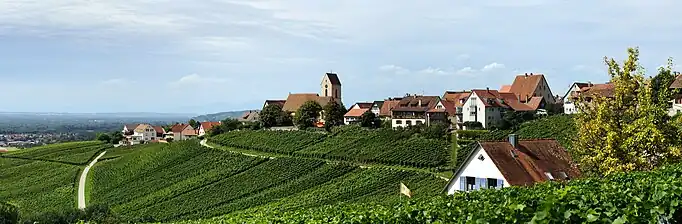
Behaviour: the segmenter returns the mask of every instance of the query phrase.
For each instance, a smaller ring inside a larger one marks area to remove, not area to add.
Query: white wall
[[[453,194],[457,191],[461,191],[460,178],[470,177],[499,179],[504,181],[503,187],[507,187],[509,186],[508,182],[501,173],[488,154],[479,146],[472,155],[466,162],[463,169],[457,174],[448,187],[447,192],[449,194]],[[482,161],[478,159],[482,155],[484,159]]]
[[[682,104],[679,104],[675,103],[675,100],[672,100],[672,106],[668,111],[669,116],[673,116],[679,113],[682,113]]]
[[[141,140],[147,141],[151,141],[156,139],[156,133],[155,129],[151,126],[149,125],[145,125],[144,130],[145,131],[139,132],[136,131],[135,130],[134,135],[142,136],[142,138]]]
[[[426,125],[426,119],[398,119],[394,118],[390,121],[392,122],[392,126],[393,128],[402,127],[406,127],[410,126],[410,125],[407,125],[407,121],[411,121],[411,125],[412,126],[413,126],[417,125],[417,121],[421,121],[423,125]],[[397,124],[400,120],[401,124]]]
[[[564,96],[564,103],[563,105],[565,114],[574,114],[578,112],[575,104],[571,98],[570,100],[570,96],[573,94],[571,93],[579,90],[579,89],[577,85],[573,84],[571,87]]]
[[[344,123],[345,125],[349,125],[352,122],[354,122],[360,119],[356,117],[344,117]]]
[[[199,127],[198,136],[204,136],[206,133],[204,128],[202,127],[204,126],[201,126]]]

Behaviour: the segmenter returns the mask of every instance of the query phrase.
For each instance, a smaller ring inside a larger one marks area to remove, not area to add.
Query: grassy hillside
[[[341,163],[335,164],[326,163],[322,160],[293,158],[278,158],[270,159],[245,156],[228,152],[200,147],[196,141],[186,141],[169,144],[145,145],[134,150],[118,149],[112,151],[112,156],[96,165],[92,171],[93,185],[90,197],[92,202],[98,204],[107,204],[117,213],[129,220],[144,221],[163,221],[208,218],[249,209],[268,209],[277,208],[283,211],[300,208],[308,208],[331,204],[365,202],[390,203],[398,200],[398,183],[402,181],[410,186],[418,197],[438,194],[445,182],[429,174],[375,168],[365,169]]]
[[[555,139],[563,146],[568,149],[571,147],[573,138],[577,135],[577,130],[572,116],[568,115],[553,115],[555,116],[550,116],[522,124],[520,128],[516,133],[522,138],[550,138]]]
[[[682,186],[682,166],[678,165],[650,172],[639,172],[623,173],[602,178],[576,180],[568,182],[549,182],[529,187],[512,187],[499,190],[482,190],[466,193],[457,193],[451,196],[441,196],[418,199],[389,206],[370,204],[331,205],[314,208],[283,212],[256,211],[231,214],[213,219],[181,222],[186,224],[227,223],[676,223],[682,220],[682,192],[678,186]]]
[[[368,163],[376,163],[392,165],[402,165],[418,167],[430,167],[447,166],[450,159],[450,148],[446,140],[425,139],[410,131],[400,131],[388,129],[368,130],[353,126],[336,128],[332,134],[318,133],[303,131],[236,131],[213,137],[209,140],[215,143],[226,146],[266,152],[271,152],[304,157]]]

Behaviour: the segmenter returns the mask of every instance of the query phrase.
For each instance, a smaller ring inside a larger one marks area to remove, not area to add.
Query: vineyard
[[[273,212],[266,210],[260,210],[231,214],[213,219],[182,222],[187,224],[222,223],[589,223],[670,223],[682,220],[682,178],[682,165],[677,165],[650,172],[641,172],[623,173],[603,178],[575,180],[568,182],[550,182],[536,185],[532,187],[513,187],[500,190],[483,190],[466,193],[457,193],[451,196],[440,196],[417,199],[392,205],[378,205],[369,203],[357,204],[328,205],[314,208],[282,212]]]
[[[101,152],[112,146],[98,141],[91,141],[89,142],[77,142],[54,144],[38,147],[16,151],[2,155],[3,157],[24,159],[37,160],[49,162],[56,162],[75,165],[85,165],[100,152]]]
[[[367,163],[374,163],[420,167],[435,167],[447,165],[450,159],[450,147],[446,140],[440,140],[428,139],[414,135],[408,131],[400,131],[389,129],[368,130],[353,126],[336,128],[332,135],[302,131],[244,131],[232,132],[213,137],[211,141],[224,146],[268,152],[272,152],[305,157]]]
[[[577,134],[577,130],[572,116],[568,115],[555,115],[528,122],[522,124],[520,128],[516,133],[522,138],[550,138],[555,139],[563,146],[567,149],[570,149],[572,144],[573,139]]]
[[[0,158],[0,185],[2,190],[0,190],[0,201],[7,202],[17,207],[22,217],[27,218],[34,217],[46,212],[68,210],[76,207],[75,201],[76,191],[75,181],[80,171],[80,167],[72,165],[60,163],[11,158]]]
[[[389,203],[396,202],[398,198],[398,183],[402,181],[412,187],[417,197],[434,195],[440,192],[445,182],[430,174],[374,168],[370,169],[363,169],[343,163],[331,164],[315,159],[285,158],[268,159],[245,156],[228,152],[201,147],[195,140],[166,144],[148,145],[134,149],[112,149],[114,156],[100,162],[91,170],[93,187],[90,196],[92,204],[107,204],[117,213],[129,220],[138,221],[165,221],[207,218],[254,209],[270,210],[275,208],[284,211],[342,203],[353,203],[368,202]]]

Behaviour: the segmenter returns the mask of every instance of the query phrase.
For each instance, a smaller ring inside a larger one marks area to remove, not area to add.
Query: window
[[[402,124],[402,120],[396,120],[396,124],[402,125],[400,124]]]
[[[498,180],[493,178],[487,178],[487,186],[489,189],[493,189],[498,187]]]
[[[485,159],[485,158],[482,154],[478,156],[478,158],[480,161],[484,161]]]
[[[474,190],[476,185],[476,178],[474,177],[466,177],[466,181],[465,190],[467,191]]]
[[[411,126],[412,125],[412,121],[411,120],[407,120],[406,123],[407,126]]]
[[[328,90],[329,89],[325,88],[325,92],[324,95],[327,96],[328,96]]]
[[[545,174],[549,180],[553,180],[554,178],[550,172],[545,172]]]
[[[421,125],[424,123],[420,120],[418,120],[417,122],[416,120],[416,125]]]

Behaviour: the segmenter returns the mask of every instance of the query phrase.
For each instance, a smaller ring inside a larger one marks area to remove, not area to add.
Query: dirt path
[[[86,208],[85,193],[85,187],[87,180],[87,175],[91,167],[95,165],[95,164],[106,152],[107,151],[103,152],[93,160],[92,160],[88,166],[86,166],[81,175],[80,178],[78,186],[78,208],[82,210]]]

